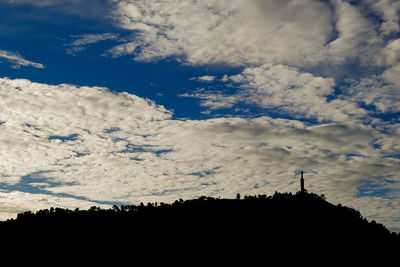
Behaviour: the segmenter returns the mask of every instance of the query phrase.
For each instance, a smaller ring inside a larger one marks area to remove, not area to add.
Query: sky
[[[327,200],[357,209],[368,219],[382,223],[392,231],[400,231],[400,0],[201,0],[42,0],[0,0],[0,219],[14,218],[19,212],[57,206],[71,209],[154,202],[168,202],[205,196],[234,198],[238,192],[243,195],[252,195],[299,191],[300,172],[304,170],[305,186],[308,191],[325,195]]]

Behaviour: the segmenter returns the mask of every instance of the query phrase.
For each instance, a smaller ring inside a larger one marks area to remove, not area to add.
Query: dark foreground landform
[[[93,207],[88,210],[52,208],[35,212],[25,212],[18,215],[16,219],[8,220],[0,223],[0,233],[2,240],[10,239],[17,240],[21,244],[45,244],[54,248],[66,246],[84,247],[114,248],[120,246],[144,249],[153,251],[202,249],[203,253],[229,247],[238,253],[260,253],[272,247],[281,251],[308,251],[312,253],[321,248],[338,249],[332,251],[333,254],[352,249],[359,251],[394,248],[400,248],[400,236],[396,233],[392,233],[381,224],[366,219],[356,210],[340,205],[334,205],[326,201],[323,196],[300,192],[296,194],[286,193],[276,193],[272,196],[261,195],[232,199],[223,199],[207,197],[185,201],[178,200],[171,204],[157,203],[123,206],[104,209]]]

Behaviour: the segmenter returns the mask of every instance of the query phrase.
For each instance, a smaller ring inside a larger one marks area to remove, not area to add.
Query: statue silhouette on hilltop
[[[303,171],[301,171],[300,186],[300,192],[302,193],[306,193],[306,191],[304,187],[304,184]]]

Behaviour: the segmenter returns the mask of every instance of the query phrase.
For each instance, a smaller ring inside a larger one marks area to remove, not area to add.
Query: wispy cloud
[[[119,38],[119,34],[111,33],[104,33],[100,34],[86,34],[74,36],[72,36],[75,40],[66,46],[69,46],[67,50],[68,54],[75,54],[84,50],[90,45],[109,40],[116,40]]]
[[[3,58],[7,60],[11,63],[13,68],[18,68],[22,66],[29,67],[27,66],[31,66],[37,68],[45,68],[45,66],[43,64],[34,62],[26,59],[24,58],[19,54],[4,50],[0,50],[0,58]]]
[[[196,80],[200,82],[211,82],[215,81],[216,77],[217,76],[207,75],[203,75],[205,76],[193,77],[188,80]]]

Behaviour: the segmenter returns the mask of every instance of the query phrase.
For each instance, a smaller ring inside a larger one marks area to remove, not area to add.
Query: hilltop
[[[220,247],[241,248],[242,252],[279,246],[299,250],[310,248],[330,247],[339,246],[344,249],[353,247],[375,249],[400,247],[400,235],[387,230],[383,225],[366,219],[356,210],[340,205],[334,205],[326,201],[323,196],[300,191],[296,194],[276,192],[273,196],[259,195],[233,199],[225,199],[206,197],[189,200],[178,200],[171,204],[159,203],[151,203],[138,205],[118,206],[108,209],[93,207],[88,210],[52,208],[35,212],[25,212],[18,215],[16,219],[11,219],[0,223],[0,232],[2,237],[13,238],[17,237],[21,240],[39,240],[48,244],[64,245],[71,242],[77,245],[108,247],[118,246],[125,242],[134,247],[151,246],[155,248],[169,249],[172,244],[178,244],[182,249],[203,247],[209,249]]]

